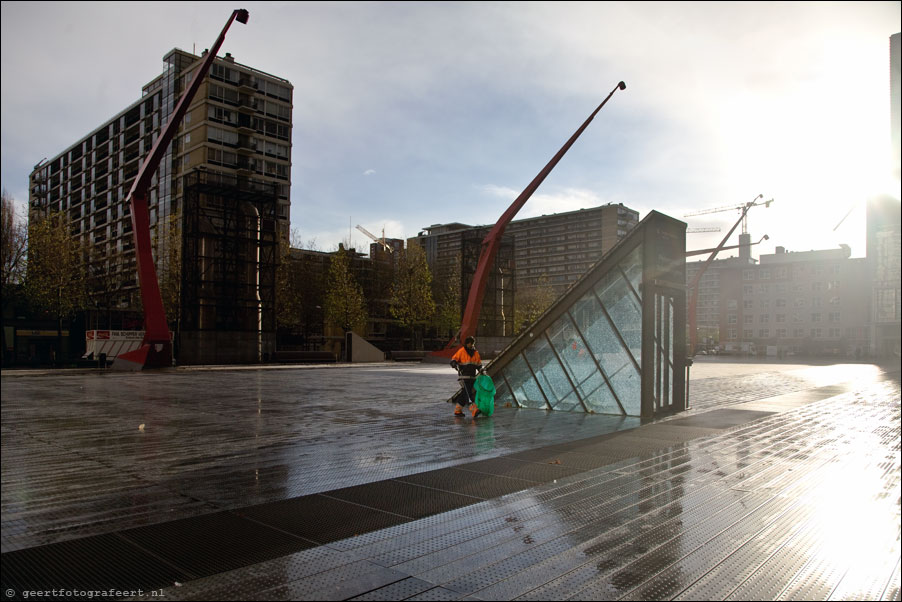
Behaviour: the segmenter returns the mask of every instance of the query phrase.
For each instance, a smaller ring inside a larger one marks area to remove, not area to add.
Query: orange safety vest
[[[461,347],[455,354],[452,359],[460,364],[469,364],[467,363],[477,364],[481,364],[481,358],[478,351],[475,349],[472,356],[467,352],[466,347]]]

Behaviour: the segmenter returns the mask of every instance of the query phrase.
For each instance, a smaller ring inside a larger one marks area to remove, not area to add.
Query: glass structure
[[[685,265],[685,223],[653,211],[561,297],[529,328],[486,368],[497,387],[496,404],[520,407],[647,417],[685,409],[686,307]]]

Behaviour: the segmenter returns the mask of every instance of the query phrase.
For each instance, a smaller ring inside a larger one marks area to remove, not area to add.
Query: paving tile
[[[3,586],[25,588],[71,572],[67,584],[114,583],[128,576],[174,599],[488,599],[827,598],[899,598],[900,371],[867,365],[757,366],[699,362],[692,370],[691,411],[649,424],[636,419],[501,408],[489,419],[454,419],[442,397],[457,385],[447,367],[391,365],[292,369],[196,369],[132,375],[101,373],[2,374],[2,506]]]

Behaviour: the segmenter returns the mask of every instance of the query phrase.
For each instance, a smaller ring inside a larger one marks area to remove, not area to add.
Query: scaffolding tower
[[[514,303],[515,299],[514,278],[514,260],[515,250],[513,237],[503,237],[501,242],[490,274],[487,281],[485,294],[479,319],[477,334],[481,337],[502,337],[512,335],[514,328]],[[461,297],[461,315],[463,315],[468,297],[467,293],[471,288],[475,275],[483,242],[489,229],[469,229],[462,233],[461,246],[461,282],[462,286]]]
[[[196,170],[184,177],[182,285],[182,316],[179,335],[179,358],[182,363],[222,363],[266,361],[274,350],[276,328],[275,313],[275,285],[279,239],[277,224],[278,191],[277,184],[253,180],[246,177],[204,170]]]

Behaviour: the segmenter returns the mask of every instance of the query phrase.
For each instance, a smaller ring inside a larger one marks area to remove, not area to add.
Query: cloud
[[[372,175],[376,173],[376,170],[374,169],[367,169],[363,174],[364,176],[368,176]]]

